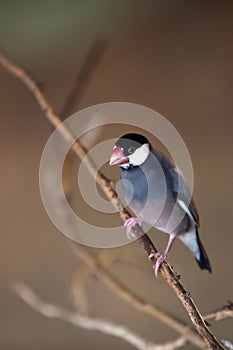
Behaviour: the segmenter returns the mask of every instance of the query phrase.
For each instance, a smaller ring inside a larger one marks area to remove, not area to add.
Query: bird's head
[[[149,155],[150,151],[150,146],[149,142],[145,136],[139,134],[133,133],[129,133],[120,137],[116,142],[113,149],[110,160],[109,165],[117,165],[125,169],[129,169],[130,167],[134,167],[139,166],[144,163]]]

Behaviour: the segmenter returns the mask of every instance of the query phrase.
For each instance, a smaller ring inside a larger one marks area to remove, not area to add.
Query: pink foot
[[[155,257],[156,258],[156,262],[154,266],[154,270],[156,278],[158,277],[158,272],[160,268],[160,267],[166,258],[167,257],[167,253],[163,252],[165,253],[152,253],[149,255],[149,259],[151,259]]]
[[[141,225],[142,221],[142,220],[136,217],[132,217],[128,219],[127,219],[124,224],[124,227],[126,227],[126,231],[127,237],[128,239],[132,239],[136,237],[135,236],[133,232],[131,231],[134,226],[138,224]]]

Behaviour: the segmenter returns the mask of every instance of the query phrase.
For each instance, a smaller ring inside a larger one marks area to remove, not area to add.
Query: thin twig
[[[228,303],[218,310],[215,311],[211,313],[204,316],[203,317],[205,320],[210,319],[215,319],[216,321],[221,320],[227,318],[233,317],[233,304],[230,300]]]
[[[123,208],[115,190],[112,186],[111,181],[105,177],[102,173],[100,173],[94,163],[87,154],[86,150],[80,142],[76,141],[71,133],[61,122],[61,120],[55,112],[51,104],[47,98],[40,85],[33,79],[31,75],[19,66],[11,61],[7,56],[0,52],[0,63],[5,69],[23,82],[30,89],[47,119],[48,119],[55,128],[59,127],[58,129],[64,139],[72,144],[72,148],[76,155],[82,160],[85,158],[85,164],[90,173],[95,179],[107,197],[119,212],[119,215],[124,222],[131,216],[127,210]],[[160,268],[161,274],[173,290],[185,308],[195,328],[210,349],[224,349],[223,345],[222,345],[207,327],[200,313],[191,297],[172,270],[170,266],[165,261]],[[135,225],[133,232],[143,247],[148,256],[153,252],[157,252],[157,251],[152,242],[139,225]],[[153,263],[156,263],[156,258],[152,258]]]
[[[138,349],[143,350],[171,350],[182,347],[185,344],[186,340],[185,338],[181,337],[176,340],[166,344],[162,345],[158,345],[148,341],[134,333],[124,326],[118,325],[108,321],[100,319],[87,317],[82,315],[77,312],[65,309],[64,307],[54,304],[48,303],[43,301],[35,294],[33,290],[23,283],[21,282],[12,282],[11,285],[12,290],[27,304],[32,308],[44,316],[50,318],[56,318],[70,323],[77,327],[81,328],[95,331],[99,331],[105,334],[111,335],[119,338],[132,345]]]
[[[93,74],[107,46],[108,41],[100,38],[96,38],[86,54],[85,58],[80,70],[76,74],[71,90],[66,98],[63,106],[60,113],[61,119],[64,120],[68,115],[72,114],[75,108],[80,101],[84,93],[87,88],[88,84],[91,80]],[[63,171],[64,175],[62,180],[63,184],[64,193],[68,201],[69,201],[72,191],[72,183],[75,181],[71,181],[74,172],[74,168],[77,160],[77,155],[71,150],[67,154],[63,167]],[[54,147],[54,158],[55,163],[60,154],[60,143]],[[85,145],[88,139],[87,135],[83,135],[82,142],[85,140]],[[95,134],[98,134],[98,131],[95,131]],[[93,137],[93,131],[92,134],[91,140]]]
[[[72,272],[71,285],[71,289],[74,301],[74,303],[77,309],[78,310],[84,315],[90,316],[91,314],[91,309],[89,304],[87,292],[86,287],[86,282],[90,276],[91,275],[91,271],[89,267],[86,263],[82,263],[82,264],[75,268]]]
[[[205,344],[195,331],[191,329],[185,324],[157,307],[149,303],[138,296],[131,290],[127,289],[121,282],[111,275],[107,269],[103,265],[99,259],[92,255],[88,250],[76,243],[72,242],[72,246],[74,251],[80,259],[86,262],[90,268],[98,277],[108,288],[122,299],[127,302],[137,310],[157,319],[178,332],[188,340],[197,346],[202,349],[205,347]]]
[[[102,56],[107,46],[108,42],[109,41],[98,38],[93,42],[85,58],[84,63],[80,70],[77,74],[71,92],[66,100],[61,112],[61,116],[64,117],[71,114],[74,106],[78,104],[81,99],[86,87],[92,76],[94,71]]]

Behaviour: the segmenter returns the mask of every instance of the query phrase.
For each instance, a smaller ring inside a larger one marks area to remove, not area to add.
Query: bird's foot
[[[158,277],[158,272],[162,264],[166,258],[167,257],[167,253],[165,252],[161,253],[157,252],[159,253],[152,253],[149,255],[149,259],[156,258],[156,262],[154,266],[153,266],[156,278]]]
[[[124,224],[124,227],[126,227],[126,230],[127,238],[130,239],[136,238],[133,232],[132,233],[132,229],[135,225],[139,224],[140,226],[142,222],[142,220],[136,217],[132,217],[128,219],[127,219]]]

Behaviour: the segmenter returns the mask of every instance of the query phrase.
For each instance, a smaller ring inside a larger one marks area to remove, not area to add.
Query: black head
[[[144,163],[148,156],[150,151],[150,146],[148,141],[146,137],[142,135],[134,133],[129,133],[120,137],[115,144],[112,153],[110,161],[110,165],[118,165],[125,169],[129,169],[132,167],[139,166]]]
[[[123,149],[123,152],[125,156],[127,156],[133,153],[134,153],[135,150],[139,148],[143,145],[145,144],[149,144],[149,142],[145,136],[139,134],[133,133],[129,133],[120,137],[115,144],[115,146],[120,147]]]

